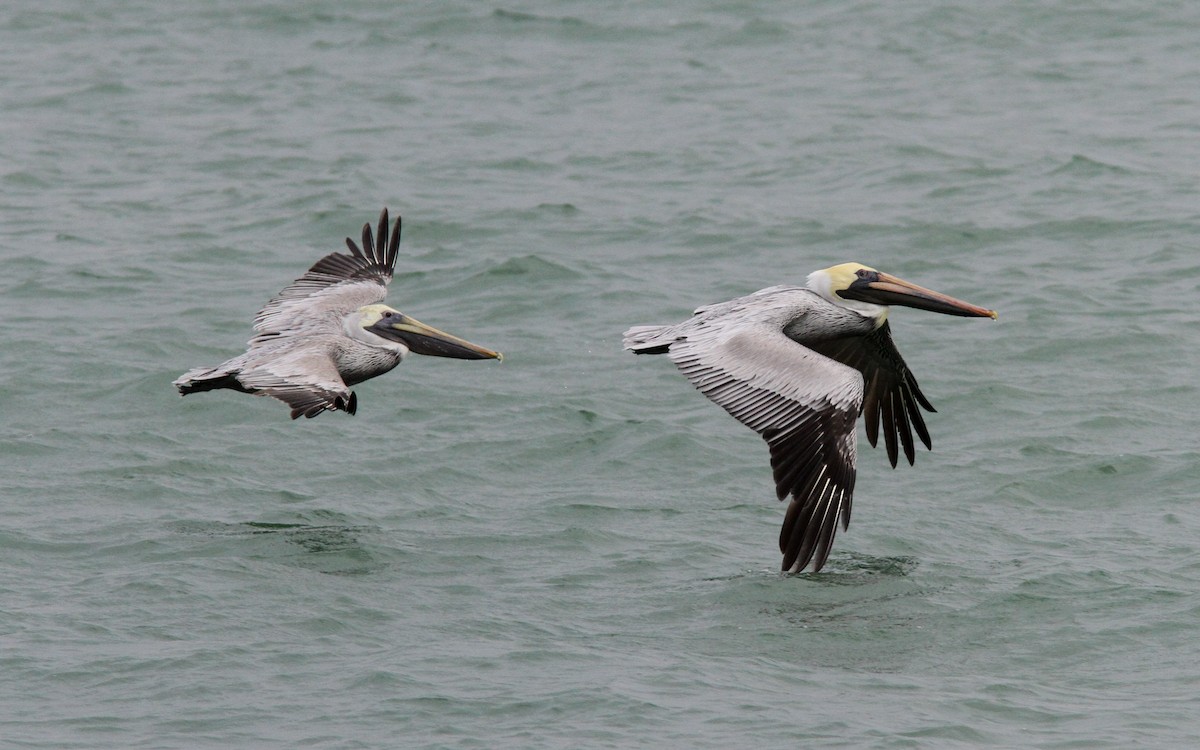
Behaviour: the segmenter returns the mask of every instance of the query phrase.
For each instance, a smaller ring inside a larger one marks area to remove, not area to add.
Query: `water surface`
[[[1200,132],[1200,16],[1188,5],[789,3],[299,3],[61,2],[0,11],[0,337],[0,447],[5,515],[0,527],[0,738],[18,748],[377,747],[1184,747],[1199,741],[1195,623],[1200,612],[1200,459],[1195,442]],[[620,331],[854,259],[1001,312],[998,324],[893,310],[894,337],[938,413],[928,419],[936,450],[893,472],[881,450],[861,449],[854,518],[821,575],[780,576],[776,537],[781,519],[762,442],[694,391],[666,360],[622,353]],[[291,422],[283,405],[228,392],[178,399],[170,380],[240,351],[258,307],[385,206],[405,219],[401,258],[388,302],[421,320],[506,352],[504,364],[417,358],[358,389],[359,413]]]

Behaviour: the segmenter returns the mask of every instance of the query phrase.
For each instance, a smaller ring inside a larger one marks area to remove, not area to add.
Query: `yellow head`
[[[813,272],[807,277],[807,285],[810,290],[836,305],[849,309],[866,317],[876,319],[876,325],[881,325],[886,320],[887,312],[886,306],[850,300],[840,295],[860,279],[860,271],[875,272],[875,269],[856,262],[846,262]]]
[[[358,325],[365,329],[374,325],[384,318],[385,314],[391,314],[388,316],[400,316],[403,314],[387,305],[381,304],[374,304],[361,307],[358,311]]]
[[[846,262],[811,273],[808,278],[808,285],[810,289],[834,301],[840,301],[840,299],[834,299],[833,295],[850,287],[859,277],[859,271],[874,271],[877,270],[856,262]]]

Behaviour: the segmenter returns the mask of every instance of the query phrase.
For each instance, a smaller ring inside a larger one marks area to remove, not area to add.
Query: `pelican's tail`
[[[659,354],[666,353],[671,345],[676,339],[673,333],[674,326],[653,325],[633,326],[623,333],[623,347],[637,354]]]
[[[182,397],[192,393],[221,389],[231,389],[247,393],[253,392],[241,384],[237,377],[240,371],[227,369],[224,365],[213,368],[196,368],[185,373],[173,382]]]

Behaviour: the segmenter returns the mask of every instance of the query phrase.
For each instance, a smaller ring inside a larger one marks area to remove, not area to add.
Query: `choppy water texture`
[[[0,462],[0,746],[18,748],[746,747],[1188,747],[1200,741],[1200,526],[1194,334],[1200,276],[1200,11],[1190,3],[696,3],[74,2],[50,0],[0,10],[0,173]],[[896,341],[939,412],[929,418],[936,450],[893,472],[881,450],[863,449],[853,522],[821,575],[780,576],[775,536],[781,519],[762,442],[694,391],[666,360],[623,354],[619,334],[629,324],[677,321],[697,306],[789,280],[852,259],[1001,311],[1000,323],[893,310]],[[386,206],[406,220],[401,262],[389,301],[418,318],[507,353],[504,364],[417,358],[359,389],[359,413],[291,423],[282,404],[228,392],[178,399],[169,383],[183,370],[238,353],[261,303]]]

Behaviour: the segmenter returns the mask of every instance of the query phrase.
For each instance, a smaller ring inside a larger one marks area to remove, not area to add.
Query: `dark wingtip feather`
[[[800,504],[793,499],[786,512],[784,521],[781,526],[779,541],[780,552],[784,554],[784,564],[783,568],[785,571],[790,567],[788,557],[788,552],[791,535],[798,514],[800,510]]]
[[[387,253],[388,212],[385,206],[380,213],[376,235],[376,239],[378,243],[374,257],[378,263],[382,263]]]
[[[345,240],[347,247],[356,258],[365,259],[364,254],[355,242],[351,238],[347,237]]]
[[[804,483],[801,489],[793,494],[793,504],[797,509],[794,515],[790,506],[787,518],[792,520],[785,552],[783,568],[786,572],[794,569],[798,572],[804,570],[811,560],[815,549],[814,543],[820,530],[814,524],[816,511],[821,508],[825,490],[814,496],[815,477],[809,477]]]
[[[906,370],[904,379],[910,391],[916,398],[923,408],[930,412],[936,413],[936,410],[921,391],[915,378],[910,371]]]
[[[883,404],[881,411],[883,419],[883,427],[886,450],[890,464],[894,469],[897,465],[898,459],[898,445],[894,415],[893,411],[894,407],[891,401],[891,393],[885,393],[883,397],[887,399]]]
[[[914,465],[915,457],[915,451],[910,424],[907,415],[907,407],[904,402],[902,395],[899,399],[900,403],[895,409],[895,417],[898,434],[900,438],[905,456],[910,466]]]
[[[853,496],[853,492],[856,482],[857,471],[852,467],[849,472],[844,490],[844,495],[845,501],[844,512],[841,516],[842,527],[844,531],[848,529],[853,504],[852,500]]]
[[[671,344],[664,344],[659,346],[638,348],[636,349],[632,349],[633,353],[637,355],[648,354],[663,354],[669,351]]]
[[[812,564],[812,572],[819,572],[823,567],[827,561],[832,550],[833,540],[836,534],[837,526],[837,522],[835,518],[832,522],[828,523],[827,527],[822,529],[819,537],[817,541],[817,546],[814,558]]]
[[[364,223],[362,230],[362,242],[364,253],[368,259],[373,260],[377,257],[375,250],[371,227],[369,223]]]
[[[386,266],[389,270],[393,270],[398,256],[398,248],[400,240],[402,217],[397,215],[388,244],[384,260]]]
[[[911,388],[907,389],[909,396],[910,397],[903,399],[911,423],[917,434],[927,449],[932,450],[931,438],[926,425],[920,411],[917,407]]]
[[[864,424],[868,441],[873,448],[877,446],[880,418],[878,399],[874,394],[872,390],[868,390],[865,400],[864,413]]]

